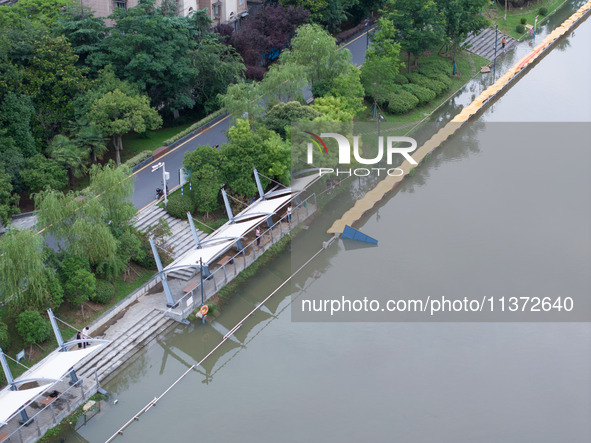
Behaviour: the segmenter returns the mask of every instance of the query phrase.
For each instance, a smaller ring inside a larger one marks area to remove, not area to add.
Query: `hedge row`
[[[384,94],[385,98],[381,104],[387,107],[388,111],[394,114],[402,114],[408,112],[417,106],[428,103],[449,89],[452,83],[451,74],[451,67],[449,63],[443,60],[431,60],[421,65],[416,72],[408,74],[398,74],[395,80],[396,84],[391,86],[390,90]]]

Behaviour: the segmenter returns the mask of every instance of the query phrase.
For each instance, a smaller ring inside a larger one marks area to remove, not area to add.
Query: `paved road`
[[[182,167],[185,152],[189,152],[195,149],[200,145],[207,145],[214,146],[217,144],[221,145],[227,141],[226,133],[231,124],[232,118],[227,117],[209,128],[197,134],[162,157],[146,166],[135,173],[135,188],[132,200],[135,206],[140,209],[153,202],[156,197],[155,189],[161,187],[162,179],[162,171],[151,172],[152,170],[151,165],[159,162],[164,161],[166,165],[166,169],[170,174],[169,186],[170,190],[179,185],[179,171]],[[366,32],[342,46],[352,51],[352,63],[358,66],[364,61],[367,41]],[[305,95],[308,99],[311,95],[308,89]]]

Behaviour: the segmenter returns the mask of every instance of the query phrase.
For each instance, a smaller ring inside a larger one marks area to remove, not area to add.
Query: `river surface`
[[[591,323],[293,322],[290,314],[301,298],[344,293],[412,295],[452,292],[474,295],[487,291],[530,294],[590,295],[591,289],[591,161],[589,124],[516,124],[515,122],[591,122],[591,50],[591,20],[585,21],[478,119],[439,149],[381,205],[364,218],[357,228],[380,239],[379,248],[346,250],[341,243],[334,245],[296,279],[295,285],[278,293],[202,366],[183,379],[171,392],[115,440],[123,442],[199,441],[218,442],[356,442],[360,441],[441,442],[587,442],[591,441]],[[163,392],[183,371],[206,355],[235,324],[292,272],[291,254],[286,252],[260,272],[209,324],[180,325],[152,345],[104,387],[113,394],[96,417],[66,436],[66,441],[104,441],[149,401]],[[314,252],[327,237],[325,230],[364,192],[363,183],[350,180],[345,189],[292,245],[302,244]],[[468,84],[462,93],[435,114],[434,122],[455,114],[492,80],[484,76]],[[530,49],[526,43],[498,60],[501,73]],[[569,16],[574,8],[568,6],[550,20],[553,27]],[[506,144],[498,141],[505,132],[512,137]],[[560,146],[554,146],[561,133],[568,134]],[[543,25],[538,39],[547,33]]]

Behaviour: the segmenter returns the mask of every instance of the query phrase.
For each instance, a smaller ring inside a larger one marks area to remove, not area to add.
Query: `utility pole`
[[[497,49],[498,31],[498,23],[495,28],[495,37],[494,56],[493,75],[494,78],[496,75],[496,67]]]

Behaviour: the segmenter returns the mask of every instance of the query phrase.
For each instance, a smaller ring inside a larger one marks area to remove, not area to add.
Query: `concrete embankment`
[[[346,225],[353,226],[369,210],[373,208],[376,203],[383,199],[386,194],[394,189],[412,169],[413,169],[430,153],[456,132],[460,127],[488,106],[497,97],[506,90],[525,73],[527,69],[546,55],[558,40],[588,16],[591,11],[591,1],[588,1],[550,34],[528,54],[521,59],[492,85],[484,91],[458,114],[446,125],[415,151],[412,156],[417,164],[416,166],[405,160],[398,168],[402,170],[403,174],[399,176],[389,176],[383,180],[360,200],[327,230],[327,234],[341,234]]]

